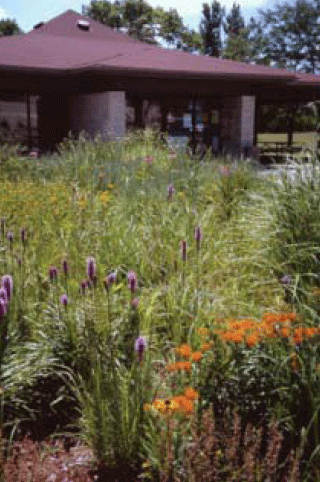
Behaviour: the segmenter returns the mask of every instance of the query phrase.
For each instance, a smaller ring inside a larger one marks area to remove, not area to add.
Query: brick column
[[[255,106],[255,96],[239,96],[237,97],[229,97],[225,99],[221,111],[221,137],[223,149],[226,152],[236,156],[242,155],[244,149],[251,149],[253,145],[254,141]]]
[[[100,134],[104,140],[119,138],[125,134],[125,92],[119,92],[111,92],[97,93],[85,95],[75,96],[69,99],[69,113],[71,130],[73,134],[78,136],[82,130],[93,137]]]

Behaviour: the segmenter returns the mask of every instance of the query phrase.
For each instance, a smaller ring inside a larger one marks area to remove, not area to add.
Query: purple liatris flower
[[[63,259],[62,262],[62,269],[65,276],[67,276],[69,272],[69,267],[67,259]]]
[[[14,239],[13,233],[14,232],[10,231],[8,232],[7,233],[7,239],[11,244],[13,241],[13,237]]]
[[[0,320],[3,319],[7,312],[7,305],[2,298],[1,300],[0,298]]]
[[[140,362],[143,360],[143,356],[145,349],[146,351],[147,343],[146,338],[142,336],[140,336],[136,339],[135,343],[134,348],[135,346],[135,351],[137,352],[138,358]]]
[[[108,290],[110,285],[116,282],[116,272],[110,272],[106,277],[104,281],[104,283],[106,290]]]
[[[187,245],[186,240],[182,240],[180,243],[181,253],[182,260],[185,262],[187,258]]]
[[[9,302],[12,296],[13,292],[13,280],[11,276],[9,275],[4,275],[1,280],[1,287],[5,289],[7,296],[7,302]]]
[[[196,247],[198,251],[200,251],[202,235],[201,229],[198,225],[195,229],[195,235],[194,235],[196,242]]]
[[[281,277],[280,282],[285,285],[289,285],[291,282],[291,276],[288,274],[286,274]]]
[[[56,281],[58,275],[58,271],[56,267],[52,266],[49,269],[49,277],[51,282]]]
[[[92,257],[88,257],[87,260],[87,274],[89,279],[92,280],[93,280],[96,275],[96,266],[95,259]]]
[[[127,277],[129,284],[129,288],[133,294],[136,291],[137,287],[137,276],[135,272],[133,271],[129,271],[127,275]]]
[[[80,284],[80,293],[83,295],[85,295],[87,287],[87,280],[82,280]]]
[[[27,230],[25,228],[21,228],[20,233],[21,241],[24,246],[26,244],[27,236]]]
[[[137,297],[136,297],[132,299],[131,302],[131,307],[135,310],[139,307],[140,301],[141,300]]]
[[[170,200],[171,200],[174,194],[175,190],[174,186],[171,182],[167,187],[167,199]]]
[[[2,299],[6,304],[8,301],[7,292],[5,288],[3,287],[1,287],[0,290],[0,299]]]
[[[66,307],[68,304],[68,298],[66,294],[64,294],[60,297],[60,301],[62,305]]]

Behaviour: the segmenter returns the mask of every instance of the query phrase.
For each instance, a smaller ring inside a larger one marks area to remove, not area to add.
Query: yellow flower
[[[100,201],[103,205],[105,205],[109,202],[110,198],[110,194],[106,191],[105,191],[101,193],[99,197]]]
[[[198,328],[197,332],[199,333],[197,334],[203,335],[207,335],[209,334],[209,330],[207,328],[201,327],[199,328]]]

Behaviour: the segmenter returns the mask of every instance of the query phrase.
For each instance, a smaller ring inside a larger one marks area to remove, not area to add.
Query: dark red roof
[[[275,80],[284,82],[293,81],[297,85],[320,85],[320,76],[310,76],[310,74],[296,74],[283,69],[279,69],[258,65],[253,65],[227,60],[192,54],[174,50],[170,50],[136,41],[127,35],[116,31],[97,22],[69,10],[25,35],[0,39],[0,70],[6,70],[27,69],[28,71],[39,72],[46,70],[54,72],[77,72],[78,70],[89,71],[95,70],[108,73],[116,73],[121,72],[129,75],[136,73],[152,76],[191,78],[234,79],[251,79],[259,81]],[[77,25],[78,20],[87,20],[90,24],[89,30],[80,29]]]

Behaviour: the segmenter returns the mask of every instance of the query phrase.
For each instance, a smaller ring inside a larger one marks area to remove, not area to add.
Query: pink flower
[[[144,160],[146,164],[151,165],[153,163],[154,159],[152,156],[146,156]]]

